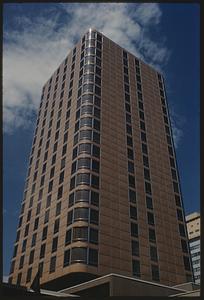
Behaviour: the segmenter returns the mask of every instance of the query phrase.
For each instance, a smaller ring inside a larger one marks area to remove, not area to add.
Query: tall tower
[[[32,147],[14,251],[11,265],[10,282],[29,286],[39,267],[41,272],[41,286],[53,289],[62,288],[109,273],[116,273],[162,283],[170,286],[191,280],[191,263],[189,259],[189,249],[177,168],[163,78],[161,74],[97,31],[90,29],[76,45],[43,87],[41,100]]]

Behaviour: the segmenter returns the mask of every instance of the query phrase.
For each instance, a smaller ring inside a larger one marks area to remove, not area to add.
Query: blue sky
[[[171,115],[178,164],[185,209],[186,213],[200,210],[200,134],[199,130],[200,98],[200,46],[199,17],[200,13],[198,4],[82,4],[19,4],[4,4],[3,82],[3,126],[4,132],[3,155],[3,171],[4,203],[3,213],[4,225],[4,275],[8,275],[15,237],[28,161],[36,119],[36,112],[39,104],[41,88],[50,76],[65,57],[74,44],[91,25],[131,52],[160,70],[165,75],[168,101]]]

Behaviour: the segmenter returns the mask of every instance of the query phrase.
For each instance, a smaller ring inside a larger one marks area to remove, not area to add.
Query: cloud
[[[12,17],[12,22],[15,22],[15,26],[5,27],[4,32],[3,55],[3,130],[8,133],[13,133],[16,128],[27,128],[32,124],[31,115],[36,112],[39,105],[42,87],[54,71],[62,61],[80,37],[87,31],[89,27],[94,27],[108,37],[148,63],[158,67],[168,61],[169,52],[162,40],[153,40],[150,33],[150,29],[156,27],[158,28],[162,15],[159,5],[154,3],[143,4],[123,3],[81,3],[68,4],[48,4],[46,9],[41,9],[41,4],[36,4],[33,15],[30,10],[28,14],[20,17],[17,9],[15,16]],[[7,17],[7,24],[10,21]]]
[[[185,117],[180,114],[176,113],[175,108],[172,104],[173,103],[169,103],[169,113],[171,122],[172,130],[173,137],[174,143],[175,148],[177,149],[182,139],[183,135],[183,129],[186,122],[186,121]]]
[[[5,275],[3,277],[3,282],[8,283],[9,276]]]

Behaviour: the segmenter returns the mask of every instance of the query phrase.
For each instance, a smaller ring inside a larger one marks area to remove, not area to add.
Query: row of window
[[[128,153],[128,149],[133,152],[132,128],[131,117],[131,112],[129,88],[129,80],[128,73],[129,75],[128,64],[128,60],[127,53],[123,50],[123,58],[124,92],[124,101],[126,113],[126,127],[127,149],[127,155]],[[131,227],[131,234],[132,238],[138,238],[138,224],[131,221],[137,221],[137,214],[136,197],[135,184],[134,169],[135,171],[134,162],[134,156],[130,159],[128,156],[128,181],[129,185],[128,189],[129,193],[129,200],[131,204],[129,207],[130,211]],[[131,239],[132,256],[136,256],[139,257],[139,241]],[[140,262],[133,259],[132,269],[133,275],[140,277]]]
[[[168,118],[166,106],[164,88],[161,76],[162,75],[158,74],[158,82],[160,90],[160,92],[162,107],[163,114],[165,126],[166,135],[169,153],[170,164],[171,168],[173,187],[175,195],[176,205],[180,207],[181,207],[179,186],[174,156],[171,138],[171,134],[170,132]],[[183,254],[184,253],[189,255],[189,251],[187,241],[184,239],[182,239],[186,237],[186,231],[184,225],[179,223],[179,231],[181,238],[181,246]],[[186,271],[191,271],[190,261],[188,256],[183,256],[184,266]],[[182,209],[178,208],[177,209],[176,211],[177,215],[177,220],[181,222],[183,222],[184,221]]]
[[[146,198],[146,205],[147,209],[152,211],[147,211],[147,219],[148,225],[153,226],[155,225],[153,210],[152,192],[151,183],[151,179],[149,166],[148,151],[146,132],[145,119],[143,100],[142,88],[141,79],[140,65],[139,60],[135,59],[135,64],[136,78],[138,106],[139,110],[140,126],[140,132],[142,144],[143,161],[144,167],[143,172],[144,170],[144,178]],[[158,262],[157,248],[154,244],[154,246],[150,244],[150,259],[155,262]],[[152,270],[152,279],[158,281],[159,281],[159,266],[154,266],[153,272]],[[156,236],[154,240],[148,240],[152,243],[156,243]],[[155,234],[155,229],[154,231],[154,236]],[[145,156],[144,154],[145,151]],[[149,230],[151,229],[150,227]]]

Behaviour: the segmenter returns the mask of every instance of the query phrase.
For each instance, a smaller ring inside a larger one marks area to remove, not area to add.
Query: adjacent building
[[[190,250],[192,261],[193,271],[195,283],[200,284],[200,214],[201,213],[195,212],[186,216],[187,229],[188,233]]]
[[[176,160],[163,77],[160,73],[94,29],[90,29],[80,40],[44,85],[33,140],[19,221],[10,272],[10,282],[29,287],[39,268],[42,288],[60,289],[111,273],[138,278],[171,286],[193,280],[187,234]]]

